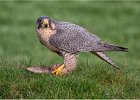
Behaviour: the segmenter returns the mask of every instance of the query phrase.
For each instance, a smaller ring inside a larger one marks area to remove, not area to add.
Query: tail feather
[[[119,69],[119,68],[116,64],[112,62],[112,60],[107,57],[103,52],[90,52],[92,53],[99,57],[101,59],[105,61],[109,64],[113,66],[114,68]]]

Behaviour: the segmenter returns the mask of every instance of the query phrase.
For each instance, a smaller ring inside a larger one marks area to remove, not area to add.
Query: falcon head
[[[51,28],[51,18],[50,20],[48,16],[42,16],[38,18],[36,22],[36,27],[37,29],[44,28]]]

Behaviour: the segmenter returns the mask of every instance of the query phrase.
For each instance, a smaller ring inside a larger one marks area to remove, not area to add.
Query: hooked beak
[[[48,25],[49,23],[48,19],[43,19],[42,21],[42,25]]]
[[[49,20],[47,19],[42,19],[42,21],[38,22],[39,24],[38,29],[41,28],[48,28]]]

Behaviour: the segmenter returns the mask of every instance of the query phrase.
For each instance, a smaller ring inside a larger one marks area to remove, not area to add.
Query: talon
[[[64,68],[64,64],[62,64],[62,65],[53,71],[52,70],[52,74],[53,74],[57,75],[61,73],[62,69]]]

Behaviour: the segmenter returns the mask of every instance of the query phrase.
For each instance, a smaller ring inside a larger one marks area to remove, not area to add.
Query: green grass
[[[140,48],[139,44],[140,42],[140,2],[88,2],[82,1],[72,2],[53,2],[47,1],[45,2],[0,2],[0,68],[0,98],[34,98],[38,99],[45,98],[51,99],[64,98],[72,99],[85,98],[107,98],[123,98],[128,98],[132,99],[136,98],[140,98],[140,52],[139,54]],[[86,28],[100,37],[106,42],[123,46],[128,47],[130,52],[126,53],[117,52],[107,53],[121,68],[122,72],[114,71],[112,67],[96,57],[94,55],[86,53],[81,53],[78,59],[78,63],[77,68],[72,74],[65,76],[58,77],[50,75],[42,74],[36,74],[23,70],[21,66],[14,66],[17,64],[26,66],[35,65],[47,66],[53,64],[58,63],[62,63],[63,61],[59,56],[51,52],[39,43],[35,30],[35,22],[38,17],[43,15],[48,15],[49,17],[54,19],[72,22]]]

